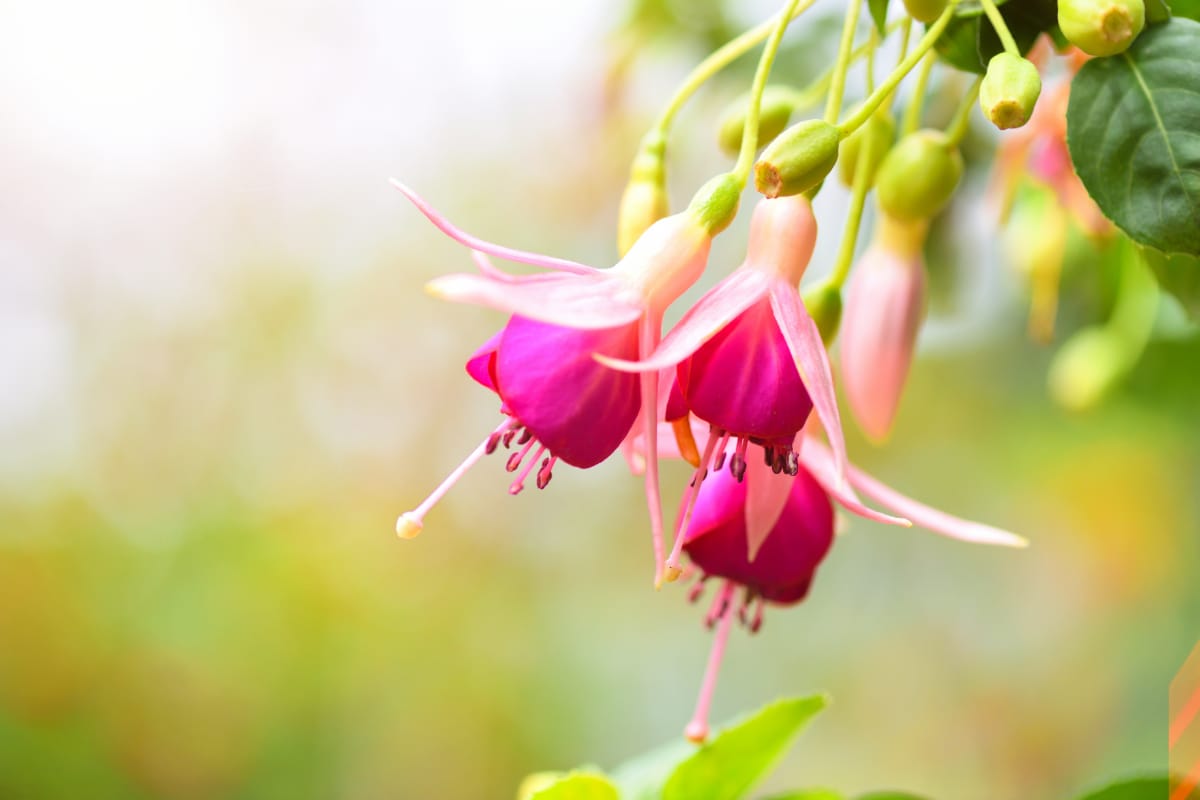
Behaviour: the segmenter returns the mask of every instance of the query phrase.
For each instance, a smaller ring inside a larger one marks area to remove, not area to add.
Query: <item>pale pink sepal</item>
[[[451,238],[470,248],[508,260],[576,274],[594,274],[601,271],[593,267],[572,261],[514,249],[491,243],[473,236],[458,228],[430,205],[412,189],[395,179],[390,179],[391,185],[400,191],[438,228]]]
[[[477,250],[471,250],[471,256],[480,272],[487,277],[498,281],[507,282],[519,282],[520,278],[496,268],[487,254]]]
[[[537,276],[535,280],[502,281],[479,275],[461,273],[443,276],[428,283],[425,287],[429,293],[441,299],[487,306],[533,320],[578,329],[602,329],[622,326],[638,320],[643,314],[643,307],[616,299],[608,278],[558,274]]]
[[[804,438],[804,444],[800,454],[801,462],[830,496],[846,509],[861,517],[886,524],[911,527],[913,522],[903,517],[896,517],[873,509],[863,504],[847,483],[839,486],[834,461],[828,448],[822,443],[809,436]]]
[[[762,297],[770,288],[770,278],[759,271],[739,268],[719,283],[695,304],[663,339],[660,345],[650,357],[635,363],[600,357],[601,362],[614,369],[631,372],[660,370],[675,366],[693,354],[705,343]]]
[[[832,373],[827,353],[816,325],[807,312],[796,288],[778,280],[770,287],[771,306],[803,382],[809,394],[818,417],[833,450],[837,488],[843,493],[850,491],[844,480],[848,461],[840,416],[835,395]]]
[[[786,473],[777,474],[759,458],[747,459],[747,469],[744,478],[747,488],[745,515],[748,548],[747,560],[753,562],[762,546],[778,521],[787,503],[794,478]]]
[[[980,523],[962,519],[922,504],[898,492],[858,469],[851,466],[849,473],[850,482],[869,497],[895,512],[903,514],[914,523],[929,530],[960,541],[981,544],[1021,548],[1028,546],[1028,541],[1010,532]]]

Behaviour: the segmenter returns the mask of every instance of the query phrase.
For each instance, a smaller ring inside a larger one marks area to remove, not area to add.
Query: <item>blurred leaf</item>
[[[1200,51],[1200,23],[1179,17],[1145,31],[1126,52],[1117,57],[1092,59],[1082,67],[1072,83],[1067,117],[1069,153],[1080,178],[1103,212],[1135,241],[1169,253],[1200,255],[1200,142],[1195,133],[1196,119],[1200,118],[1200,64],[1193,56]]]
[[[845,796],[839,793],[826,789],[810,789],[769,796],[761,800],[845,800]]]
[[[927,800],[927,798],[903,792],[898,792],[887,791],[883,792],[876,792],[860,796],[855,800]]]
[[[1168,4],[1169,6],[1171,15],[1175,17],[1182,17],[1194,20],[1200,21],[1200,0],[1169,0]]]
[[[1200,323],[1200,259],[1184,254],[1165,254],[1150,248],[1144,248],[1141,252],[1162,288],[1177,298],[1190,318]]]
[[[696,747],[682,737],[648,753],[626,762],[612,771],[612,779],[619,788],[622,800],[658,800],[661,796],[663,786],[680,763],[696,752]]]
[[[1154,24],[1167,21],[1171,18],[1171,13],[1166,0],[1146,0],[1145,5],[1145,18],[1147,24]]]
[[[1178,780],[1170,780],[1164,776],[1152,778],[1143,778],[1123,781],[1104,788],[1096,792],[1085,795],[1079,800],[1162,800],[1168,796],[1171,790],[1176,784]],[[1193,792],[1180,800],[1194,800],[1197,793]]]
[[[961,70],[984,75],[989,60],[1004,49],[990,22],[986,23],[982,8],[977,2],[967,0],[960,4],[955,16],[935,44],[935,49],[945,62]],[[1027,53],[1041,33],[1050,31],[1057,25],[1057,8],[1055,0],[1009,0],[999,5],[1000,12],[1022,53]]]
[[[888,0],[868,0],[868,8],[872,19],[878,32],[881,37],[886,35],[888,3]]]
[[[539,788],[528,796],[528,800],[617,800],[620,796],[616,788],[605,776],[595,773],[574,772],[555,778],[542,773],[530,777],[549,778],[552,782]]]
[[[663,791],[663,800],[733,800],[742,796],[767,773],[806,723],[826,706],[825,696],[816,695],[811,697],[787,699],[770,704],[749,718],[723,731],[679,765],[669,779]]]

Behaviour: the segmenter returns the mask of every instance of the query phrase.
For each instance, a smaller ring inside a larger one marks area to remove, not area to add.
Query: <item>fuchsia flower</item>
[[[686,212],[662,219],[649,228],[618,264],[606,270],[490,244],[459,230],[404,185],[394,184],[444,233],[476,251],[480,274],[455,274],[436,279],[427,286],[431,294],[449,300],[489,306],[512,314],[507,324],[474,354],[466,366],[470,376],[499,395],[504,420],[420,506],[399,516],[396,531],[407,539],[420,533],[424,515],[475,462],[501,445],[518,448],[506,461],[507,470],[518,473],[509,493],[517,494],[534,468],[539,489],[547,485],[558,460],[583,469],[596,465],[613,453],[630,435],[640,415],[646,432],[655,431],[658,388],[654,374],[632,375],[603,367],[595,357],[634,360],[649,356],[660,341],[663,310],[699,278],[707,259],[712,237],[697,215]],[[655,438],[647,435],[646,486],[655,546],[657,579],[661,579],[663,546]],[[484,253],[553,270],[530,276],[513,276],[493,268]]]
[[[636,363],[609,357],[600,360],[618,370],[654,371],[674,369],[675,383],[667,410],[668,420],[679,420],[688,412],[709,425],[709,433],[692,486],[703,480],[710,464],[723,467],[726,442],[733,445],[728,461],[731,472],[740,480],[746,469],[749,445],[761,446],[764,460],[774,471],[797,475],[800,457],[792,445],[814,408],[834,450],[839,478],[843,474],[846,455],[828,357],[818,331],[799,296],[798,285],[812,255],[817,228],[808,198],[797,196],[760,200],[753,213],[747,256],[742,265],[701,298],[664,339],[653,355]],[[667,580],[678,577],[683,537],[677,532],[673,551],[667,560]],[[766,530],[755,529],[754,538],[765,536]]]
[[[831,500],[836,500],[858,516],[907,525],[909,520],[886,516],[866,507],[837,490],[836,466],[828,448],[810,436],[799,450],[801,460],[794,475],[777,473],[756,461],[750,462],[744,482],[721,470],[702,483],[684,539],[684,551],[702,574],[688,596],[695,603],[710,577],[722,581],[705,619],[708,626],[718,626],[712,650],[695,711],[684,735],[699,743],[708,736],[707,716],[720,664],[734,617],[734,598],[742,589],[737,616],[752,633],[761,627],[765,603],[790,606],[806,598],[816,571],[833,543],[835,524]],[[905,497],[850,465],[846,470],[849,483],[880,504],[937,533],[968,542],[1023,548],[1027,542],[1008,532],[951,516]],[[767,536],[756,542],[751,534],[756,514],[767,528]],[[686,517],[688,500],[679,514]],[[764,519],[765,509],[773,509]]]
[[[849,404],[861,428],[873,441],[885,440],[891,429],[911,364],[918,331],[924,314],[926,297],[925,267],[922,250],[927,222],[903,223],[883,215],[873,242],[854,269],[847,296],[841,334],[840,355],[842,384]]]

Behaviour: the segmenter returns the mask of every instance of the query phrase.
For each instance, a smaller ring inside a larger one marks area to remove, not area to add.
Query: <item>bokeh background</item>
[[[386,185],[400,175],[471,232],[508,244],[602,264],[614,259],[615,210],[635,143],[680,76],[713,45],[774,11],[767,2],[421,2],[51,0],[0,8],[0,776],[0,798],[508,798],[525,772],[591,763],[607,767],[681,734],[699,682],[710,639],[678,586],[654,594],[641,488],[617,460],[586,473],[560,469],[550,489],[509,498],[500,465],[485,460],[428,519],[424,536],[402,543],[391,526],[495,425],[496,401],[461,369],[472,348],[503,321],[491,311],[443,305],[421,293],[424,281],[470,262]],[[1200,530],[1200,341],[1171,300],[1163,300],[1153,341],[1127,381],[1089,413],[1066,413],[1048,399],[1045,374],[1055,349],[1025,337],[1028,285],[1009,262],[1029,243],[998,234],[993,211],[977,200],[987,174],[978,169],[934,238],[935,299],[894,439],[880,450],[850,432],[852,457],[897,487],[932,504],[1024,533],[1034,544],[1025,552],[987,550],[855,519],[838,541],[806,604],[770,614],[757,637],[735,631],[713,714],[723,720],[782,695],[828,690],[835,700],[783,763],[768,787],[900,788],[954,800],[1061,798],[1115,776],[1165,766],[1166,686],[1200,632],[1196,533]],[[688,105],[674,140],[671,182],[676,204],[727,163],[714,144],[714,116],[749,83],[743,63]],[[1060,337],[1107,314],[1112,281],[1104,259],[1076,240],[1060,324]],[[791,34],[777,75],[801,85],[828,63],[840,8],[823,2]],[[832,182],[817,206],[824,227],[813,272],[831,263],[846,197]],[[720,238],[703,289],[739,260],[744,220]],[[668,508],[679,495],[685,472],[667,468]],[[985,158],[994,138],[976,130],[968,151]]]

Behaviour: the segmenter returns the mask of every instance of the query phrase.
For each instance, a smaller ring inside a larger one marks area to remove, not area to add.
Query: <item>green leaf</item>
[[[1200,23],[1177,17],[1167,23],[1148,28],[1126,52],[1114,57],[1093,59],[1083,66],[1072,83],[1068,113],[1068,148],[1079,177],[1102,211],[1134,240],[1167,253],[1182,252],[1200,256],[1200,59]]]
[[[1147,24],[1154,24],[1168,21],[1171,16],[1171,12],[1166,0],[1145,0],[1145,18]]]
[[[1142,252],[1147,264],[1153,272],[1161,287],[1176,298],[1193,321],[1200,322],[1200,259],[1184,254],[1174,254],[1168,255],[1146,247]]]
[[[574,772],[555,778],[550,778],[553,782],[538,787],[533,793],[528,795],[529,800],[619,800],[620,796],[616,787],[604,776],[597,773]]]
[[[867,0],[868,4],[868,10],[880,36],[886,36],[888,0]]]
[[[1172,16],[1177,17],[1183,17],[1193,20],[1200,21],[1200,0],[1169,0],[1168,5]]]
[[[805,724],[825,707],[827,700],[822,694],[810,697],[780,700],[765,707],[752,716],[724,730],[680,764],[668,780],[663,791],[663,800],[734,800],[741,797],[770,770]]]
[[[886,792],[875,792],[865,795],[858,796],[857,800],[926,800],[928,799],[908,793],[900,792],[884,791]]]
[[[1167,797],[1177,781],[1163,777],[1141,778],[1119,782],[1084,796],[1079,800],[1162,800]],[[1188,800],[1192,800],[1197,796],[1193,793],[1188,795]]]
[[[981,6],[974,0],[966,0],[960,3],[953,19],[935,44],[935,48],[942,60],[963,71],[984,75],[988,61],[1003,50],[1003,46],[991,23],[985,17]],[[1055,0],[1009,0],[999,4],[999,10],[1022,53],[1027,53],[1041,33],[1051,31],[1057,25],[1057,8]]]
[[[667,780],[679,765],[697,751],[694,745],[681,737],[664,746],[624,763],[612,771],[612,779],[619,789],[622,800],[659,800],[662,795],[662,788]]]
[[[845,800],[845,796],[839,793],[826,789],[810,789],[769,796],[761,800]]]

